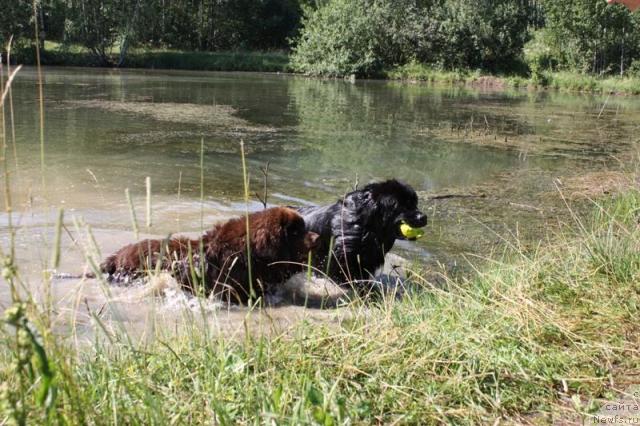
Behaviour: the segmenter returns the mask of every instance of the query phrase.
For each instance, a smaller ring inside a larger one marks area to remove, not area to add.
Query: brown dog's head
[[[306,232],[304,218],[293,209],[282,207],[276,207],[261,211],[250,216],[250,227],[252,235],[253,248],[256,256],[273,261],[306,262],[308,253],[317,246],[319,235],[313,232]]]

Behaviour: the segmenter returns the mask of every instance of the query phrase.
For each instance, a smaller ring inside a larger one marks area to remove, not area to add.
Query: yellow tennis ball
[[[416,239],[420,238],[424,236],[424,231],[420,228],[414,228],[409,225],[403,222],[400,226],[400,230],[403,236],[408,239]]]

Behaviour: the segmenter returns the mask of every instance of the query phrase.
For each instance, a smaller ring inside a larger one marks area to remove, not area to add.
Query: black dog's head
[[[382,218],[382,226],[387,230],[395,233],[395,237],[401,239],[405,239],[400,229],[400,224],[405,223],[414,228],[420,228],[426,226],[427,222],[427,216],[418,209],[418,197],[414,189],[402,182],[393,179],[382,182],[373,183],[366,186],[361,190],[370,200],[377,212]]]

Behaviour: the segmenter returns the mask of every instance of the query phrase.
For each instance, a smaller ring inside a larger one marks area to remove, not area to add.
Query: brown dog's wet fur
[[[273,287],[284,282],[292,275],[304,269],[308,254],[317,244],[318,234],[305,231],[304,219],[294,210],[282,207],[275,207],[249,215],[251,262],[247,257],[245,217],[236,218],[217,225],[197,240],[183,237],[164,240],[145,240],[123,247],[100,264],[102,272],[109,274],[109,280],[120,281],[141,276],[146,272],[157,269],[170,271],[182,286],[195,293],[213,294],[231,302],[246,303],[251,297],[252,288],[255,296],[260,296]],[[248,276],[251,267],[251,282]]]

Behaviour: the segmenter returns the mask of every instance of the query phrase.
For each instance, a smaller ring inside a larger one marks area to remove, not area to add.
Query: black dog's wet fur
[[[306,230],[320,234],[319,244],[314,250],[313,266],[324,272],[338,284],[346,283],[356,280],[364,280],[371,279],[379,268],[383,266],[386,253],[390,251],[397,238],[404,239],[400,231],[400,225],[403,221],[413,227],[421,227],[426,225],[428,217],[418,209],[418,198],[415,190],[405,183],[395,180],[389,180],[370,184],[361,189],[346,194],[344,198],[331,205],[315,207],[301,207],[297,208],[305,220]],[[329,249],[333,241],[333,250]]]

